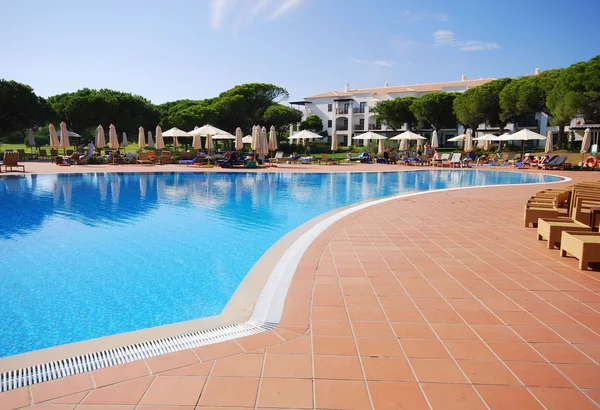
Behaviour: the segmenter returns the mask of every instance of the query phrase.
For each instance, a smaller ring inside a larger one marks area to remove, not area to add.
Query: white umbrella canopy
[[[153,148],[154,146],[154,142],[153,140],[151,131],[148,131],[147,134],[147,142],[148,148]]]
[[[338,148],[338,140],[337,131],[334,130],[332,136],[331,145],[331,149],[334,153]]]
[[[467,134],[463,134],[447,139],[447,141],[454,142],[461,142],[465,139],[466,135]]]
[[[220,135],[232,135],[227,132],[211,125],[207,124],[201,127],[197,127],[193,130],[188,133],[189,136],[193,136],[198,135],[206,137],[206,136],[213,135],[211,136]]]
[[[31,147],[36,146],[35,138],[34,137],[33,130],[34,129],[30,128],[28,130],[28,145]]]
[[[278,147],[276,136],[276,130],[274,126],[270,126],[269,136],[268,147],[270,151],[275,151],[279,148]]]
[[[245,144],[251,144],[252,142],[252,135],[247,135],[242,138],[242,143]]]
[[[50,144],[51,148],[55,149],[59,148],[60,144],[60,143],[57,136],[55,128],[53,124],[49,124]]]
[[[552,131],[548,130],[547,133],[545,147],[545,152],[548,153],[552,151],[553,149],[553,135]]]
[[[162,132],[162,130],[160,126],[157,126],[156,129],[155,133],[156,139],[156,144],[157,150],[161,150],[164,149],[165,146],[163,137]]]
[[[393,140],[422,140],[426,139],[426,138],[418,134],[414,133],[410,131],[406,131],[402,133],[395,136],[390,139]]]
[[[434,130],[432,134],[431,147],[434,149],[438,147],[439,146],[439,142],[438,135],[436,130]]]
[[[70,146],[69,139],[69,137],[66,125],[64,122],[61,122],[60,127],[61,132],[60,139],[60,144],[59,144],[61,148],[65,149]]]
[[[185,137],[190,136],[190,134],[176,127],[174,127],[162,133],[163,138],[164,137]]]
[[[379,139],[378,148],[378,155],[383,155],[385,150],[385,140],[383,139]]]
[[[226,132],[222,133],[213,135],[213,139],[216,140],[235,140],[236,137],[229,133]]]
[[[104,130],[101,124],[97,128],[95,143],[96,147],[100,150],[102,150],[106,145],[106,138]]]
[[[243,149],[243,143],[242,131],[240,127],[237,127],[235,133],[235,149],[239,151]]]
[[[122,135],[122,141],[121,145],[123,146],[127,146],[128,144],[127,136],[125,132],[123,132]]]
[[[69,138],[72,137],[81,137],[81,135],[75,132],[67,130],[67,135]],[[62,134],[61,130],[60,129],[57,133],[57,136],[60,138]]]
[[[484,135],[477,137],[471,139],[474,141],[496,141],[498,137],[492,134],[485,134]]]
[[[118,137],[117,135],[115,126],[112,123],[109,127],[109,147],[112,149],[118,149],[119,147]]]
[[[506,133],[500,136],[497,140],[504,141],[519,141],[542,140],[546,140],[546,136],[536,133],[528,129],[523,129],[513,134]]]
[[[581,146],[581,151],[579,151],[583,154],[587,153],[590,148],[591,142],[591,132],[590,128],[586,128],[584,132],[584,134]]]
[[[318,139],[322,138],[322,136],[307,130],[302,130],[288,137],[288,139],[292,140],[293,139],[303,140],[310,139]]]
[[[268,153],[269,148],[268,144],[266,128],[262,127],[260,131],[259,140],[260,141],[258,150],[259,154],[263,157],[267,155]]]
[[[355,140],[383,140],[388,139],[387,137],[380,134],[375,133],[371,131],[369,131],[366,133],[360,134],[353,137],[352,139]]]
[[[473,149],[472,132],[469,128],[466,133],[465,135],[465,139],[463,147],[463,150],[466,152],[471,152]]]
[[[205,148],[209,153],[214,150],[213,138],[212,135],[207,135],[206,144]]]
[[[144,128],[140,126],[138,130],[138,147],[141,151],[146,145]]]

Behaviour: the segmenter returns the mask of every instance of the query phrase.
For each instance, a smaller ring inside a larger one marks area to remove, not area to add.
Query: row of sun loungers
[[[546,240],[549,249],[559,248],[562,256],[572,255],[579,260],[579,268],[583,270],[587,269],[590,263],[600,263],[600,234],[598,230],[600,219],[595,217],[600,213],[600,182],[583,182],[563,189],[551,189],[538,192],[528,200],[525,206],[525,226],[537,226],[538,240]]]

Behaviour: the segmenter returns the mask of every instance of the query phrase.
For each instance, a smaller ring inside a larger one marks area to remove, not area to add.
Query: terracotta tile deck
[[[267,333],[40,384],[0,394],[0,409],[28,408],[63,409],[274,409],[529,409],[594,409],[600,406],[600,275],[594,271],[580,272],[574,259],[560,258],[558,250],[549,250],[536,239],[535,229],[521,227],[524,200],[543,186],[515,186],[434,193],[387,202],[348,216],[320,235],[304,256],[292,282],[280,327]]]

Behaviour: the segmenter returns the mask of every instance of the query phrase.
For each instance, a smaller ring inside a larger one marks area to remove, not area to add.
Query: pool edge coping
[[[336,222],[358,211],[383,203],[412,196],[459,190],[483,188],[554,184],[571,182],[571,177],[547,173],[537,173],[559,178],[559,181],[510,184],[500,184],[449,188],[398,194],[368,200],[336,208],[311,219],[288,233],[281,238],[264,253],[246,275],[228,302],[221,314],[207,317],[91,339],[52,347],[0,358],[0,376],[7,373],[16,373],[27,368],[39,367],[43,364],[55,363],[101,352],[145,344],[201,332],[209,332],[230,327],[247,325],[268,330],[279,323],[287,294],[297,267],[306,250],[319,235]],[[198,345],[215,344],[233,337]],[[0,392],[6,391],[0,384]],[[158,354],[170,353],[168,350]],[[37,383],[33,382],[18,387]],[[104,367],[120,363],[114,363]]]

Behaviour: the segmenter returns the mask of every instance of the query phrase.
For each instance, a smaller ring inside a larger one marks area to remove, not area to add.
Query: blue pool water
[[[0,178],[0,357],[87,339],[219,314],[246,274],[265,251],[286,233],[312,218],[335,208],[367,199],[414,191],[482,185],[557,181],[557,177],[526,173],[436,170],[412,172],[384,173],[293,174],[289,173],[200,173],[47,175]]]

